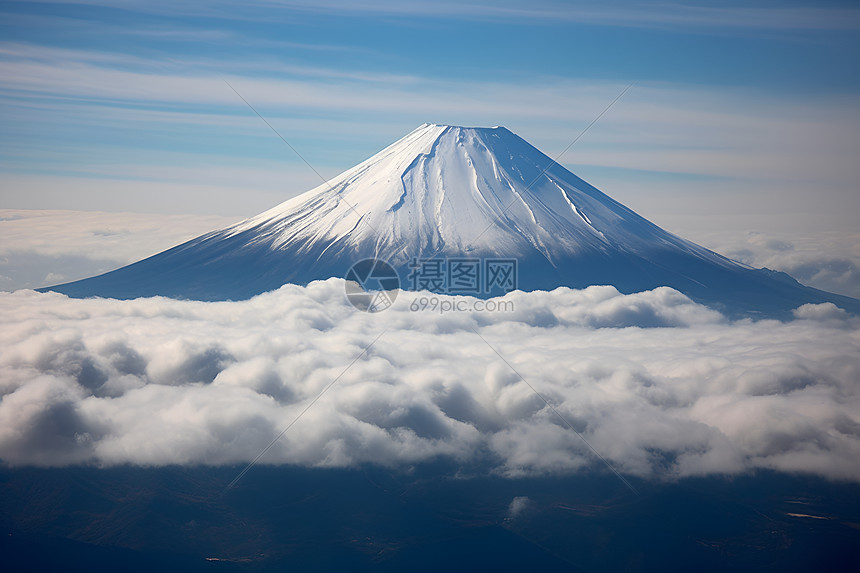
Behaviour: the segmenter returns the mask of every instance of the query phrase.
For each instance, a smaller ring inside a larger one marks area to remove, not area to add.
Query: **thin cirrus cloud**
[[[745,473],[761,468],[856,481],[860,471],[860,400],[855,383],[860,371],[860,324],[834,305],[808,305],[797,310],[794,322],[731,322],[668,288],[624,296],[611,287],[508,294],[512,311],[438,313],[408,309],[419,294],[403,292],[394,307],[380,314],[359,313],[346,302],[341,279],[330,279],[304,288],[290,285],[247,301],[208,303],[157,298],[120,301],[99,299],[77,300],[29,291],[1,295],[0,362],[0,458],[12,466],[238,464],[250,461],[324,388],[343,372],[336,384],[268,452],[260,463],[324,467],[354,467],[365,463],[401,468],[443,458],[508,477],[604,471],[575,434],[561,425],[545,405],[495,353],[494,348],[621,472],[656,481],[688,476]]]
[[[624,88],[624,82],[555,76],[537,69],[524,78],[477,81],[466,77],[438,77],[414,68],[396,73],[304,59],[282,59],[267,53],[210,56],[186,51],[142,54],[95,48],[46,46],[20,39],[0,45],[0,113],[8,130],[1,139],[4,207],[191,212],[250,215],[308,189],[316,182],[224,83],[225,77],[327,177],[356,164],[424,122],[476,125],[506,125],[554,157]],[[656,210],[644,214],[659,217],[681,196],[699,195],[712,212],[724,190],[700,192],[666,178],[650,183],[618,184],[619,174],[638,172],[728,180],[731,189],[748,197],[745,208],[772,219],[774,202],[799,214],[818,208],[836,219],[857,208],[853,185],[860,173],[851,151],[860,145],[856,98],[835,93],[797,94],[720,86],[719,91],[703,86],[642,81],[560,161],[624,202],[647,193]],[[726,8],[694,9],[662,5],[648,12],[669,21],[668,14],[710,14]],[[772,10],[770,22],[788,21],[786,14],[814,12],[820,16],[802,20],[815,23],[831,11],[808,8]],[[429,10],[513,14],[511,6],[458,7],[443,5]],[[142,177],[163,189],[155,202],[137,191]],[[428,8],[370,3],[351,10],[420,10]],[[130,11],[182,10],[190,7],[129,3]],[[258,8],[313,9],[300,3],[262,4]],[[642,9],[623,6],[610,12],[615,19]],[[225,169],[234,174],[228,186],[216,173]],[[559,11],[558,5],[540,5],[534,13]],[[205,185],[213,188],[212,200],[200,201]],[[811,201],[808,185],[828,201]],[[86,190],[103,188],[109,178],[111,192]],[[272,185],[278,170],[283,172],[282,182]],[[735,22],[756,22],[762,18],[744,17]],[[842,14],[841,23],[852,22],[851,14]],[[234,41],[244,33],[230,29]],[[584,10],[599,19],[600,10]]]
[[[195,2],[126,2],[124,8],[145,13],[221,17],[227,13],[240,19],[255,20],[267,15],[272,19],[272,9],[285,9],[280,18],[287,18],[291,10],[298,11],[378,14],[413,17],[418,16],[470,20],[500,21],[511,20],[553,21],[636,28],[661,28],[681,25],[704,29],[830,30],[855,30],[860,28],[860,11],[850,8],[827,6],[784,6],[750,7],[742,4],[732,5],[722,2],[705,2],[692,5],[669,2],[616,2],[609,6],[601,2],[580,2],[576,3],[542,0],[525,6],[515,1],[481,1],[468,3],[444,1],[431,3],[411,0],[376,0],[358,3],[341,0],[310,1],[306,0],[269,0],[253,3],[218,0],[202,8]],[[66,0],[70,4],[114,7],[117,3],[104,0]],[[234,11],[240,5],[244,10]]]
[[[104,130],[121,124],[142,134],[152,147],[169,145],[179,125],[185,129],[183,140],[203,139],[213,129],[268,141],[268,134],[224,83],[224,77],[288,134],[310,138],[307,115],[359,114],[363,119],[321,120],[315,135],[347,132],[370,140],[365,156],[424,121],[469,124],[505,124],[550,153],[562,149],[624,86],[615,82],[545,78],[532,86],[399,76],[342,73],[319,67],[266,68],[258,75],[237,74],[230,62],[171,62],[172,71],[165,72],[163,66],[117,61],[88,52],[38,49],[31,55],[27,45],[7,44],[0,64],[9,125],[24,137],[43,122],[56,129],[65,125]],[[775,181],[814,181],[842,185],[858,177],[856,163],[847,156],[860,142],[855,100],[841,96],[820,96],[807,100],[785,96],[780,101],[749,91],[724,89],[718,97],[706,89],[679,85],[639,84],[576,149],[576,162],[593,166]],[[334,141],[333,148],[346,146],[346,141]]]

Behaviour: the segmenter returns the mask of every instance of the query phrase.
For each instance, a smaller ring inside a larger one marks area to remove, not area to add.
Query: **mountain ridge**
[[[518,289],[547,291],[562,285],[578,289],[595,284],[611,284],[626,294],[667,285],[732,316],[791,316],[791,310],[805,303],[831,302],[860,314],[860,301],[806,287],[787,276],[776,277],[764,270],[750,268],[662,229],[581,179],[503,126],[487,128],[424,124],[376,154],[321,185],[244,221],[203,235],[161,253],[102,275],[48,288],[75,297],[97,296],[128,298],[157,295],[206,300],[244,299],[288,283],[307,284],[313,280],[344,276],[353,263],[365,258],[385,259],[397,270],[403,284],[415,262],[430,258],[501,258],[517,260]],[[504,288],[473,293],[477,296],[502,295]]]

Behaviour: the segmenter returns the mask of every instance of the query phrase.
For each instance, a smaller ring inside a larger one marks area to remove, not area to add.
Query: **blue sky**
[[[0,13],[0,208],[63,209],[250,216],[321,182],[235,95],[224,80],[240,91],[326,178],[348,168],[425,122],[506,126],[554,157],[629,83],[636,84],[560,161],[571,170],[660,224],[675,228],[705,220],[739,229],[853,229],[858,207],[856,152],[860,143],[860,74],[855,60],[860,52],[860,11],[849,3],[795,2],[724,3],[570,2],[340,2],[320,2],[3,2]]]

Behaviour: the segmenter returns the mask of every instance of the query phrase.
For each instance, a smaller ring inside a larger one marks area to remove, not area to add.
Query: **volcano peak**
[[[233,226],[207,234],[152,257],[103,275],[51,288],[75,296],[105,296],[121,298],[156,295],[211,300],[246,298],[289,283],[304,284],[314,280],[343,276],[358,259],[385,259],[405,281],[413,262],[427,258],[454,259],[516,259],[519,269],[518,289],[549,290],[562,286],[577,288],[606,283],[628,293],[668,286],[729,313],[783,315],[804,303],[832,301],[857,313],[860,301],[804,287],[786,275],[746,267],[666,231],[596,189],[504,127],[468,127],[425,123],[373,156],[318,187]]]

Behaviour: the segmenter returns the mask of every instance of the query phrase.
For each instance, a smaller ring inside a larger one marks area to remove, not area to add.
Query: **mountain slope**
[[[855,312],[860,312],[860,301],[804,287],[783,273],[748,268],[661,229],[583,181],[504,127],[474,128],[425,124],[369,159],[320,186],[234,226],[211,232],[144,260],[103,275],[49,288],[75,297],[96,296],[123,298],[158,295],[205,300],[244,299],[288,283],[302,284],[334,276],[343,277],[354,262],[371,257],[386,260],[398,271],[405,286],[409,286],[410,262],[416,259],[461,257],[517,259],[518,289],[529,290],[611,284],[623,292],[634,292],[668,285],[693,298],[732,314],[759,314],[780,316],[805,303],[830,301]]]

